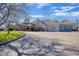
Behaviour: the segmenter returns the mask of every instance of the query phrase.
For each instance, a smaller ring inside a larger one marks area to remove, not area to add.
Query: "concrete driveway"
[[[53,40],[54,39],[58,39],[59,42],[70,45],[79,47],[79,32],[25,32],[31,35],[32,37],[36,37],[45,38]],[[43,40],[44,40],[44,39],[43,38]]]
[[[78,47],[79,43],[79,32],[25,32],[26,34],[26,36],[20,39],[13,42],[12,42],[0,47],[0,55],[3,56],[32,56],[30,55],[35,56],[68,56],[79,55],[79,45]]]

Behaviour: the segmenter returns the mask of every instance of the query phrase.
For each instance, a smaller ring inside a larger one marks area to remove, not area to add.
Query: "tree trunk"
[[[9,28],[9,23],[7,21],[6,26],[6,30],[8,35],[10,33]]]

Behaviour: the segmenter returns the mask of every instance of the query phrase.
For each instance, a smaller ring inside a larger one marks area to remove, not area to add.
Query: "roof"
[[[56,22],[52,20],[41,20],[43,21],[40,20],[38,21],[34,21],[33,23],[37,26],[41,27],[46,28],[46,25],[48,27],[52,27],[59,26],[59,23]]]
[[[32,27],[34,25],[30,23],[28,24],[21,23],[23,24],[19,24],[19,26],[31,26]]]
[[[72,21],[68,20],[64,20],[60,23],[63,24],[74,24]]]

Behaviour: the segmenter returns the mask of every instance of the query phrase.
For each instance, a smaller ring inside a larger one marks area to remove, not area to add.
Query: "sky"
[[[74,21],[79,18],[79,4],[77,3],[28,3],[27,5],[29,12],[29,16],[33,18],[34,19],[38,19],[36,18],[42,19],[46,19],[59,20],[59,21],[67,19],[73,21]]]

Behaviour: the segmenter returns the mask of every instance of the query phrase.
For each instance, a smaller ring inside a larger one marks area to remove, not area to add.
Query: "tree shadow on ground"
[[[28,35],[26,35],[26,36],[22,38],[22,39],[17,41],[17,44],[18,42],[20,46],[18,47],[13,45],[9,43],[4,46],[6,46],[16,52],[17,52],[17,55],[20,56],[24,55],[31,56],[48,56],[52,55],[59,56],[63,56],[67,55],[63,52],[66,51],[74,51],[79,53],[79,49],[78,49],[74,47],[69,47],[63,44],[61,44],[59,40],[55,38],[53,39],[44,38],[36,37],[32,37]]]

